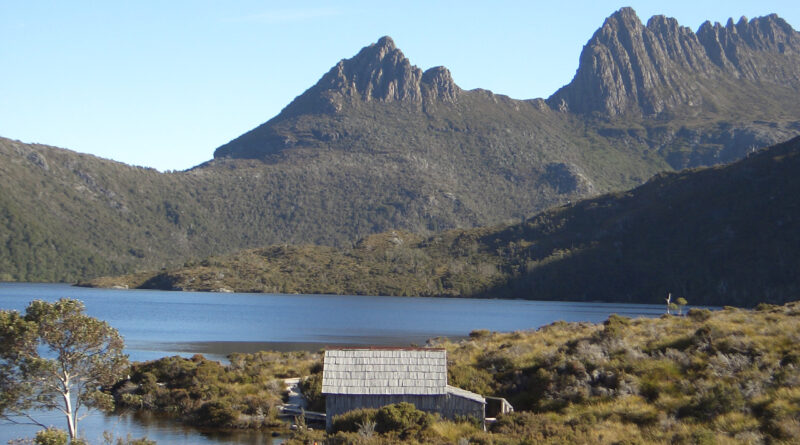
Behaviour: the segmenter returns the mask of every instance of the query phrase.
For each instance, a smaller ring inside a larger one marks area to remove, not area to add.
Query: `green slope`
[[[426,238],[397,231],[368,237],[347,250],[314,246],[278,246],[211,258],[177,269],[141,275],[96,280],[89,285],[121,285],[173,289],[392,295],[443,295],[565,300],[659,302],[669,293],[699,304],[748,306],[760,302],[785,302],[797,297],[800,286],[800,201],[800,137],[762,151],[732,165],[662,174],[631,191],[609,194],[549,210],[518,224],[489,228],[452,230]]]

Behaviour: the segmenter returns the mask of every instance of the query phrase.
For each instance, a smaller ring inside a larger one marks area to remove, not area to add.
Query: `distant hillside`
[[[634,190],[610,194],[553,209],[519,224],[499,227],[448,231],[427,238],[394,231],[368,237],[349,250],[310,246],[277,246],[207,259],[178,269],[126,277],[99,279],[87,284],[99,286],[121,285],[147,288],[257,292],[472,296],[556,300],[659,302],[669,293],[684,297],[694,304],[749,306],[761,302],[780,303],[795,300],[800,293],[800,179],[800,137],[754,154],[732,165],[662,174]]]
[[[348,248],[360,238],[394,229],[428,236],[442,231],[516,222],[556,205],[640,185],[658,172],[734,161],[761,147],[789,139],[800,132],[800,37],[786,22],[774,15],[721,26],[705,24],[695,33],[660,15],[643,25],[631,8],[624,8],[610,16],[583,49],[575,79],[548,99],[516,100],[484,90],[465,91],[456,85],[446,67],[419,70],[387,36],[339,63],[274,118],[216,150],[213,160],[188,171],[164,174],[51,147],[0,138],[0,280],[70,280],[175,265],[198,258],[272,244],[319,245]]]

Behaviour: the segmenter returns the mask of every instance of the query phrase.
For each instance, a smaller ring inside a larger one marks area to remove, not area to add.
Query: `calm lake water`
[[[268,349],[318,349],[328,345],[397,345],[423,344],[431,337],[463,337],[476,328],[503,332],[534,329],[557,320],[602,322],[612,313],[628,316],[660,316],[664,311],[664,305],[652,305],[473,299],[308,295],[237,294],[135,290],[88,289],[59,284],[0,283],[0,309],[23,311],[30,301],[36,299],[52,301],[65,297],[82,300],[89,315],[109,322],[125,339],[127,352],[134,361],[149,360],[176,354],[189,356],[197,352],[222,361],[230,352],[250,352]],[[122,437],[129,433],[134,437],[146,436],[161,443],[198,444],[209,443],[272,444],[273,440],[267,433],[209,434],[168,421],[127,416],[108,416],[94,414],[80,423],[79,428],[91,443],[102,443],[102,431],[111,431]],[[37,429],[0,424],[0,444],[19,437],[32,437]],[[48,412],[46,421],[63,428],[63,418]]]

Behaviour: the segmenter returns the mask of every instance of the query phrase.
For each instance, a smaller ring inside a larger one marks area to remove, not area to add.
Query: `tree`
[[[682,311],[684,307],[688,304],[688,302],[685,298],[681,297],[677,299],[676,302],[679,308],[679,315],[682,315]]]
[[[53,303],[36,300],[30,303],[23,318],[17,311],[0,311],[0,417],[14,423],[26,423],[48,428],[29,414],[31,409],[58,410],[65,414],[70,440],[76,439],[78,422],[86,416],[89,409],[109,410],[113,408],[113,398],[99,389],[119,380],[128,367],[127,357],[123,352],[124,343],[118,332],[105,322],[86,315],[83,303],[73,299],[61,299]]]

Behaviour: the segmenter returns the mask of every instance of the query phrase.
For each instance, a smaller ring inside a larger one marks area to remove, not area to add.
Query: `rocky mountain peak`
[[[374,43],[363,48],[354,57],[340,60],[314,85],[287,105],[278,116],[215,150],[215,158],[229,157],[258,158],[298,145],[314,145],[320,142],[318,138],[328,141],[338,139],[340,135],[327,129],[308,132],[296,131],[289,122],[308,117],[346,113],[348,107],[356,107],[362,103],[398,104],[412,110],[431,111],[439,104],[454,104],[462,91],[453,81],[450,71],[444,67],[434,67],[424,72],[416,66],[412,65],[390,37],[384,36]]]
[[[707,79],[745,79],[753,81],[766,81],[800,86],[800,40],[796,31],[782,19],[774,14],[749,21],[744,17],[735,24],[731,18],[725,26],[705,22],[695,34],[690,28],[680,26],[674,18],[654,16],[644,26],[632,8],[623,8],[608,17],[582,50],[578,69],[572,81],[549,98],[548,102],[552,108],[584,114],[598,112],[613,116],[627,114],[653,116],[681,107],[699,107],[711,98],[702,90],[714,90],[701,85]]]
[[[342,60],[325,75],[318,84],[330,91],[337,92],[344,96],[358,97],[365,101],[377,100],[384,101],[406,100],[417,101],[421,99],[419,85],[422,75],[422,71],[411,63],[395,45],[392,39],[387,36],[381,38],[377,43],[364,47],[354,58]]]
[[[383,36],[374,44],[368,47],[377,47],[383,49],[387,51],[395,50],[396,46],[393,40],[390,36]]]
[[[613,13],[605,20],[602,29],[619,29],[621,28],[634,29],[641,27],[641,21],[633,8],[629,7],[622,7],[622,8]]]
[[[291,112],[293,108],[301,108],[303,112],[338,112],[350,101],[362,101],[399,102],[420,105],[425,101],[437,101],[454,102],[460,90],[454,83],[448,70],[442,67],[432,68],[425,73],[419,68],[411,64],[409,60],[388,36],[384,36],[374,43],[361,49],[353,58],[341,60],[324,75],[317,84],[295,100],[285,111]]]

